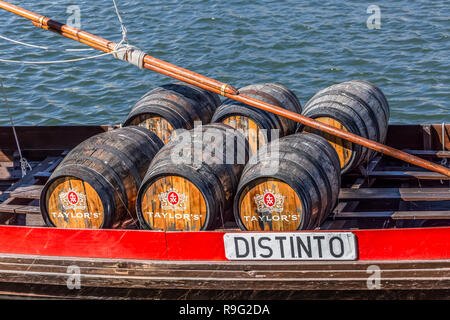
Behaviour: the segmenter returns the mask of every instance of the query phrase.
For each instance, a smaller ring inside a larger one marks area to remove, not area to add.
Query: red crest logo
[[[74,205],[78,203],[78,197],[76,193],[72,191],[70,193],[69,191],[68,197],[68,201],[72,204]]]
[[[264,203],[269,207],[270,207],[274,206],[275,202],[275,198],[273,194],[271,193],[266,193],[264,196]]]
[[[170,204],[175,205],[179,202],[179,198],[177,193],[172,191],[173,192],[169,192],[168,196],[168,200]]]

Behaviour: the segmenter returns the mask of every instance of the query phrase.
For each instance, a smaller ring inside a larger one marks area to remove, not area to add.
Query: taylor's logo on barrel
[[[68,193],[68,199],[71,204],[76,205],[78,202],[78,197],[76,193],[72,191]]]
[[[63,207],[66,210],[85,210],[86,208],[86,197],[85,195],[81,193],[77,193],[76,191],[71,189],[70,191],[60,193],[59,197]]]
[[[266,206],[271,207],[274,205],[275,205],[275,198],[273,194],[269,192],[264,195],[264,204],[265,202]]]
[[[161,209],[166,210],[186,210],[186,204],[187,196],[184,194],[180,193],[175,189],[171,188],[166,192],[164,192],[158,195],[159,199],[161,202]]]
[[[175,205],[179,202],[179,198],[177,193],[172,191],[173,192],[169,192],[168,196],[168,200],[170,204]]]
[[[263,194],[256,195],[254,198],[255,203],[257,206],[257,212],[262,213],[269,213],[276,212],[281,213],[283,210],[284,201],[285,197],[283,195],[275,193],[270,189],[268,190],[264,190]]]

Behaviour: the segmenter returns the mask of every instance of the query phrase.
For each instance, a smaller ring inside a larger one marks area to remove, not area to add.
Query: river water
[[[127,28],[129,41],[153,56],[238,87],[266,81],[281,83],[294,91],[303,106],[318,91],[333,84],[353,79],[370,81],[380,87],[387,97],[391,108],[390,123],[397,124],[450,122],[450,18],[450,3],[446,1],[388,1],[384,2],[342,1],[243,1],[239,0],[217,1],[134,1],[116,0]],[[4,82],[15,123],[21,125],[55,125],[110,124],[123,122],[134,103],[150,89],[175,80],[148,70],[142,70],[108,56],[95,59],[65,64],[31,65],[0,63],[0,76]],[[29,21],[0,9],[0,35],[31,44],[50,47],[50,51],[13,44],[0,38],[0,58],[27,61],[63,60],[98,54],[98,51],[64,51],[64,49],[85,48],[82,44],[34,27]],[[10,0],[11,2],[64,23],[81,23],[81,29],[117,42],[121,39],[120,25],[111,0],[75,1]],[[4,103],[0,107],[0,125],[7,125],[9,121]]]

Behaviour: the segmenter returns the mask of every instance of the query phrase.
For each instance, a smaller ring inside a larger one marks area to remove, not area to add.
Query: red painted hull
[[[226,232],[242,232],[235,229],[197,232],[171,232],[136,230],[98,230],[43,228],[37,199],[30,190],[26,197],[20,193],[8,193],[7,189],[21,177],[11,128],[0,126],[0,203],[4,205],[8,196],[18,204],[16,208],[13,201],[0,212],[0,255],[0,296],[87,298],[161,298],[182,299],[203,297],[216,298],[272,299],[276,296],[282,299],[323,297],[325,290],[331,300],[337,296],[332,292],[339,291],[339,297],[366,297],[375,292],[368,287],[368,280],[373,274],[373,265],[377,266],[381,275],[377,298],[394,298],[397,293],[403,298],[412,298],[402,293],[431,297],[447,297],[450,292],[450,229],[448,225],[450,214],[450,195],[442,191],[448,185],[441,182],[441,177],[406,166],[387,157],[372,161],[364,173],[351,173],[347,175],[338,207],[321,227],[320,232],[352,232],[356,238],[357,261],[229,261],[226,257],[223,237]],[[109,130],[109,127],[17,127],[24,157],[35,163],[33,179],[21,181],[20,186],[39,186],[49,177],[53,163],[69,150],[92,135]],[[423,125],[419,126],[389,126],[388,138],[389,146],[409,150],[437,162],[449,157],[448,151],[441,151],[443,146],[450,150],[450,125],[446,126],[446,134],[442,135],[442,125]],[[71,290],[67,287],[68,267],[74,265],[81,268],[81,290]],[[27,226],[18,226],[15,216],[25,213]],[[434,195],[431,188],[439,188],[440,194]]]
[[[12,226],[0,226],[0,253],[49,256],[124,259],[162,260],[217,261],[226,261],[223,239],[224,232],[220,231],[202,232],[171,232],[128,230],[94,230],[62,229]],[[374,230],[354,230],[358,246],[358,260],[362,261],[379,260],[441,260],[450,259],[450,227],[431,228]]]

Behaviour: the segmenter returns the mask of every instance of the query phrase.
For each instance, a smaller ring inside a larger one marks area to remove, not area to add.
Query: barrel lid
[[[159,177],[147,185],[144,189],[139,191],[137,210],[141,220],[143,219],[147,226],[154,230],[177,231],[196,231],[203,230],[207,221],[207,206],[204,195],[192,182],[185,178],[180,176],[169,175]]]
[[[55,227],[62,228],[89,228],[96,229],[102,227],[104,220],[104,209],[102,201],[99,195],[91,185],[92,184],[75,177],[66,176],[56,178],[47,186],[44,199],[46,217]]]
[[[265,178],[253,181],[245,186],[237,200],[235,208],[237,214],[238,222],[244,230],[255,231],[294,231],[300,228],[304,219],[303,201],[290,185],[282,181],[275,178]]]

